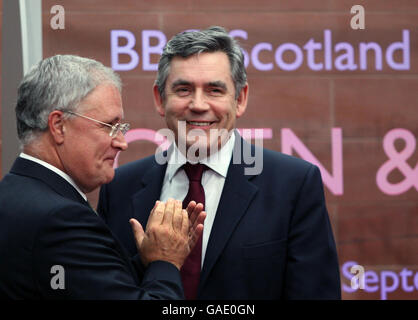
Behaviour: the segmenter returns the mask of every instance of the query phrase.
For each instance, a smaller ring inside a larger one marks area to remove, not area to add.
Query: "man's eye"
[[[99,125],[103,128],[103,130],[107,131],[111,130],[114,124],[112,123],[105,122],[105,123]]]
[[[219,96],[224,94],[224,91],[222,89],[216,88],[210,88],[209,91],[210,94],[215,96]]]
[[[102,127],[103,130],[107,132],[111,130],[113,129],[110,127],[112,125],[108,126],[103,124]]]
[[[190,94],[190,92],[189,88],[183,87],[179,88],[178,87],[175,91],[175,93],[179,96],[186,96]]]

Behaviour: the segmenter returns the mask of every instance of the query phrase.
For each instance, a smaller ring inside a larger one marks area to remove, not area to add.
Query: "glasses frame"
[[[109,137],[115,138],[120,130],[123,136],[128,132],[130,127],[129,123],[117,123],[114,125],[109,124],[81,114],[71,111],[64,111],[64,112],[77,116],[99,123],[112,129],[109,133]]]

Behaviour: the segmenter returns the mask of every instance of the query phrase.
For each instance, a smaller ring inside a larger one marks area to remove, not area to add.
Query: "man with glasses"
[[[127,146],[124,136],[130,126],[122,122],[123,116],[120,79],[111,69],[94,60],[68,55],[58,55],[43,60],[29,71],[19,86],[16,110],[18,136],[21,143],[22,151],[10,171],[0,183],[0,298],[33,299],[183,299],[183,293],[179,269],[202,233],[205,214],[202,210],[203,206],[192,201],[184,211],[180,202],[170,199],[165,203],[157,201],[150,215],[145,232],[139,222],[134,219],[130,220],[137,247],[141,255],[131,258],[102,220],[89,205],[85,194],[112,180],[114,176],[113,162],[118,152],[126,150]]]

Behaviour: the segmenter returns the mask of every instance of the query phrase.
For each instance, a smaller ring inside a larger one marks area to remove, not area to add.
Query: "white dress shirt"
[[[26,154],[22,152],[19,156],[22,158],[32,161],[33,161],[41,165],[54,172],[60,176],[73,186],[79,193],[83,198],[86,202],[87,201],[87,197],[86,196],[80,189],[76,184],[71,177],[61,170],[50,164],[44,161],[34,157]]]
[[[209,238],[224,185],[227,173],[232,156],[235,139],[235,134],[233,134],[219,152],[199,161],[201,163],[205,165],[211,169],[204,170],[201,183],[205,191],[205,210],[207,214],[204,224],[204,228],[202,242],[202,256],[201,265],[202,267]],[[174,142],[174,149],[169,155],[167,167],[160,196],[160,200],[166,202],[170,197],[181,201],[186,197],[189,187],[189,181],[185,172],[181,167],[187,162],[185,157],[178,149]]]

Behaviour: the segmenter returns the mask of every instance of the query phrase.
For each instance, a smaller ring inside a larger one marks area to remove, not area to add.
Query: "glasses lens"
[[[113,125],[109,134],[111,137],[115,137],[117,134],[119,128],[118,124],[114,125]]]
[[[118,123],[113,126],[112,127],[110,134],[111,137],[116,137],[119,131],[124,135],[129,131],[129,124],[126,123],[122,124]]]
[[[128,132],[130,127],[128,123],[125,123],[120,125],[120,129],[123,135],[124,135]]]

